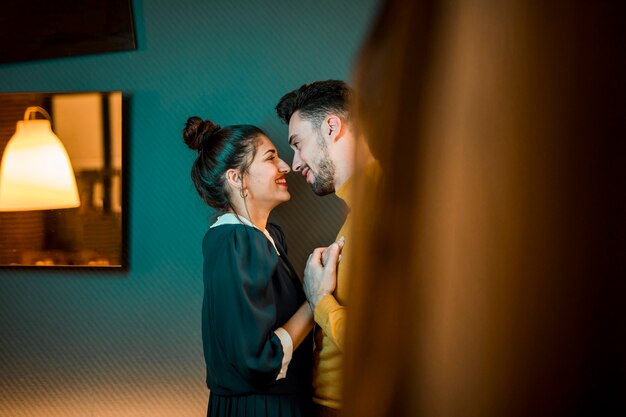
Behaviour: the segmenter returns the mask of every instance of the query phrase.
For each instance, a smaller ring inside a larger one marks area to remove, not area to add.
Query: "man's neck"
[[[369,148],[365,142],[359,142],[357,145],[357,151],[353,152],[354,158],[344,159],[342,164],[336,164],[335,181],[335,190],[340,189],[354,174],[354,173],[362,170],[367,166],[372,163],[375,159],[369,150]]]

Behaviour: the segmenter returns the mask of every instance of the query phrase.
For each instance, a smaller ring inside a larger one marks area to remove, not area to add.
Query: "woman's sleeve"
[[[280,338],[275,334],[276,324],[276,310],[272,284],[272,278],[277,262],[277,257],[266,238],[260,231],[247,227],[234,227],[229,237],[220,245],[223,262],[216,276],[213,297],[215,308],[211,314],[215,315],[211,321],[220,329],[219,339],[224,343],[223,348],[230,366],[245,380],[254,386],[268,385],[276,380],[281,370],[284,354]]]

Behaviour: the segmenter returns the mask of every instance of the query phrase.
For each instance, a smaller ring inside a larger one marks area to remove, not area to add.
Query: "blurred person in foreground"
[[[373,188],[377,182],[380,175],[378,165],[369,151],[363,139],[355,134],[351,106],[353,91],[345,82],[338,80],[326,80],[308,83],[284,95],[276,106],[279,118],[288,125],[288,141],[294,152],[292,166],[294,171],[302,173],[314,193],[320,196],[334,193],[345,202],[350,211],[338,234],[337,242],[341,245],[342,262],[337,268],[336,282],[327,274],[312,274],[307,264],[304,274],[304,284],[305,292],[313,310],[316,324],[313,378],[315,416],[336,416],[341,408],[341,372],[343,367],[345,322],[348,312],[350,285],[358,285],[359,279],[345,265],[350,262],[353,240],[351,236],[352,228],[352,211],[355,207],[352,191],[354,178],[361,177],[365,184]]]
[[[434,416],[626,415],[624,320],[619,306],[623,297],[624,257],[624,141],[626,137],[624,96],[624,14],[617,2],[459,2],[385,0],[357,59],[354,83],[357,95],[356,129],[365,135],[385,175],[376,194],[356,177],[355,199],[360,208],[355,212],[350,269],[352,276],[350,320],[347,327],[343,400],[345,417]]]

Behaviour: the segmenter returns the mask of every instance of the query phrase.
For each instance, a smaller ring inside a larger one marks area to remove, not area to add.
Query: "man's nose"
[[[293,171],[298,172],[299,172],[302,168],[303,163],[300,157],[298,152],[295,152],[294,155],[293,159],[292,164]]]

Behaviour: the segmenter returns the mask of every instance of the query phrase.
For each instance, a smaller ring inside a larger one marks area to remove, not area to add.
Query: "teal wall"
[[[271,0],[255,1],[217,0],[146,0],[133,2],[139,49],[131,51],[0,65],[0,92],[48,91],[122,90],[130,95],[129,180],[129,235],[130,271],[122,273],[58,270],[0,269],[0,416],[197,416],[205,414],[207,397],[200,336],[201,264],[200,241],[206,229],[210,212],[196,195],[188,175],[194,155],[183,143],[179,133],[187,117],[196,114],[223,124],[250,123],[264,128],[289,163],[292,156],[285,142],[287,130],[276,118],[273,108],[282,94],[312,80],[335,78],[349,80],[353,60],[375,9],[375,0]],[[299,175],[289,175],[292,200],[275,211],[274,220],[284,225],[294,262],[301,267],[310,249],[332,239],[341,223],[344,208],[335,197],[314,197]]]

